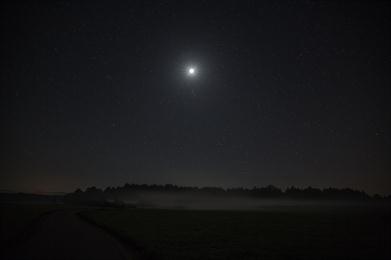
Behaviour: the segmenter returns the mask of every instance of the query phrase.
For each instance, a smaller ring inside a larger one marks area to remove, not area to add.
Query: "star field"
[[[110,4],[63,2],[36,5],[28,4],[4,4],[2,10],[2,60],[1,118],[2,124],[1,147],[1,189],[32,191],[71,191],[78,187],[120,185],[126,182],[233,187],[273,184],[279,186],[351,187],[371,192],[390,193],[390,82],[390,4],[363,2],[343,4],[305,1],[296,3],[264,3],[249,1],[228,1],[224,4],[208,1],[147,3],[136,1],[131,3]]]

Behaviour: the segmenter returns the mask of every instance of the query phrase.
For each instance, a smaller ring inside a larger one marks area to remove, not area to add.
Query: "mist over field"
[[[279,204],[282,205],[292,205],[296,202],[273,200],[263,200],[240,197],[229,198],[221,197],[216,197],[208,195],[198,195],[182,193],[176,194],[170,194],[159,192],[145,192],[135,194],[133,198],[128,200],[124,200],[124,204],[131,205],[142,207],[159,208],[192,209],[236,209],[241,210],[256,209]]]
[[[376,204],[366,201],[347,201],[324,200],[322,201],[316,200],[273,198],[259,198],[237,197],[218,197],[211,195],[198,195],[182,193],[176,194],[171,194],[160,192],[141,192],[123,200],[124,205],[145,208],[149,208],[203,210],[266,210],[287,209],[291,208],[296,210],[302,208],[302,209],[315,207],[320,208],[359,207],[373,206]],[[378,203],[375,205],[380,205],[383,203]]]
[[[108,187],[104,189],[100,189],[95,187],[90,187],[83,191],[79,189],[65,197],[65,201],[76,203],[127,207],[142,208],[204,210],[269,210],[294,208],[295,209],[326,208],[358,207],[375,206],[389,204],[390,198],[385,196],[375,195],[371,196],[363,191],[348,189],[343,189],[331,188],[321,189],[309,187],[301,189],[294,187],[290,187],[284,190],[271,185],[263,187],[225,189],[217,187],[194,187],[178,186],[170,184],[162,185],[130,184],[126,184],[118,187]]]

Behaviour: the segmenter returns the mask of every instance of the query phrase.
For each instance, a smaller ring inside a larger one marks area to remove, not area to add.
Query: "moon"
[[[188,66],[186,72],[187,70],[187,76],[191,77],[195,77],[197,75],[198,71],[196,67],[194,66]]]

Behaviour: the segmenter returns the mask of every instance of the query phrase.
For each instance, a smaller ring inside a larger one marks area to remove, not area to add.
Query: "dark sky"
[[[334,3],[305,1],[300,3],[251,1],[170,1],[152,4],[147,1],[127,1],[122,4],[86,4],[64,2],[48,4],[1,4],[1,168],[0,189],[28,191],[72,191],[78,187],[120,185],[126,182],[232,187],[274,184],[278,186],[352,187],[370,192],[391,193],[390,140],[390,4],[383,2]],[[191,79],[184,71],[190,63],[197,66],[198,74]]]

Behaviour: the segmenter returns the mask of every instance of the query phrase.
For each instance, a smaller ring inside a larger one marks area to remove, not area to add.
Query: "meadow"
[[[141,258],[148,259],[391,259],[390,243],[391,229],[390,223],[391,215],[388,207],[313,207],[272,208],[261,210],[186,210],[164,209],[133,209],[127,208],[92,210],[85,211],[80,213],[82,217],[109,231],[118,237],[139,253]]]

